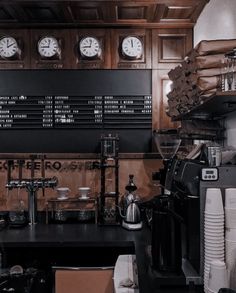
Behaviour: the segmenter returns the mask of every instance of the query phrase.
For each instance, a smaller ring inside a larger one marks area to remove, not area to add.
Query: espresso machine
[[[152,242],[151,253],[152,263],[150,272],[157,286],[183,286],[191,284],[199,285],[203,283],[199,272],[200,268],[200,201],[199,192],[200,176],[201,170],[205,163],[197,160],[185,159],[177,159],[175,155],[180,145],[181,141],[177,134],[172,132],[154,132],[154,140],[159,151],[163,159],[164,170],[161,170],[162,177],[160,179],[164,184],[162,185],[161,194],[156,197],[153,207],[152,222]]]

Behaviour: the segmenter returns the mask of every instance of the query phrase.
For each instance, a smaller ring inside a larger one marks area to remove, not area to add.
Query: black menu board
[[[120,138],[120,152],[145,152],[149,151],[151,135],[152,119],[151,74],[150,70],[62,70],[55,71],[45,70],[5,70],[0,72],[0,138],[3,143],[0,147],[0,152],[95,152],[99,150],[100,137],[102,133],[117,133]]]
[[[31,128],[29,129],[38,128],[104,128],[150,128],[152,115],[152,100],[150,96],[76,96],[0,96],[0,128],[10,129]]]

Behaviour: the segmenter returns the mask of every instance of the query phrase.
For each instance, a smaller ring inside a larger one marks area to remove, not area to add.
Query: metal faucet
[[[21,160],[18,161],[19,167],[19,177],[16,179],[12,179],[11,176],[11,168],[14,164],[14,160],[8,160],[8,172],[7,176],[8,180],[6,187],[9,191],[15,188],[24,188],[27,190],[28,194],[28,216],[29,224],[32,225],[37,223],[37,193],[38,189],[42,188],[44,194],[44,189],[47,188],[52,188],[56,187],[58,183],[58,179],[56,177],[48,178],[43,177],[41,178],[34,178],[34,158],[31,158],[32,164],[33,166],[31,170],[31,178],[23,179],[22,176],[22,171],[23,161]],[[45,170],[43,165],[42,168],[42,175],[45,175]],[[42,160],[44,166],[44,156]]]

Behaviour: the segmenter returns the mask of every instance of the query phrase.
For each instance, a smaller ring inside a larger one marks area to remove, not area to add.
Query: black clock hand
[[[12,44],[7,44],[7,48],[8,48],[14,45],[16,43],[10,43]]]
[[[133,40],[131,38],[131,46],[133,49]]]

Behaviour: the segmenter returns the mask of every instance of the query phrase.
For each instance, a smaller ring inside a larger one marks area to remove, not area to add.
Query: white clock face
[[[20,50],[17,43],[16,39],[12,37],[4,37],[0,39],[0,56],[3,58],[10,58],[14,56],[16,54],[20,52]]]
[[[122,54],[130,58],[139,58],[141,57],[143,52],[143,48],[141,40],[137,37],[131,36],[124,38],[122,42]]]
[[[54,56],[60,54],[60,49],[59,44],[56,38],[52,37],[44,37],[40,39],[38,43],[38,50],[39,54],[43,57],[49,58]]]
[[[91,37],[86,37],[82,39],[81,40],[79,44],[79,50],[81,55],[88,58],[92,58],[100,56],[101,52],[101,47],[99,42],[97,38]]]

